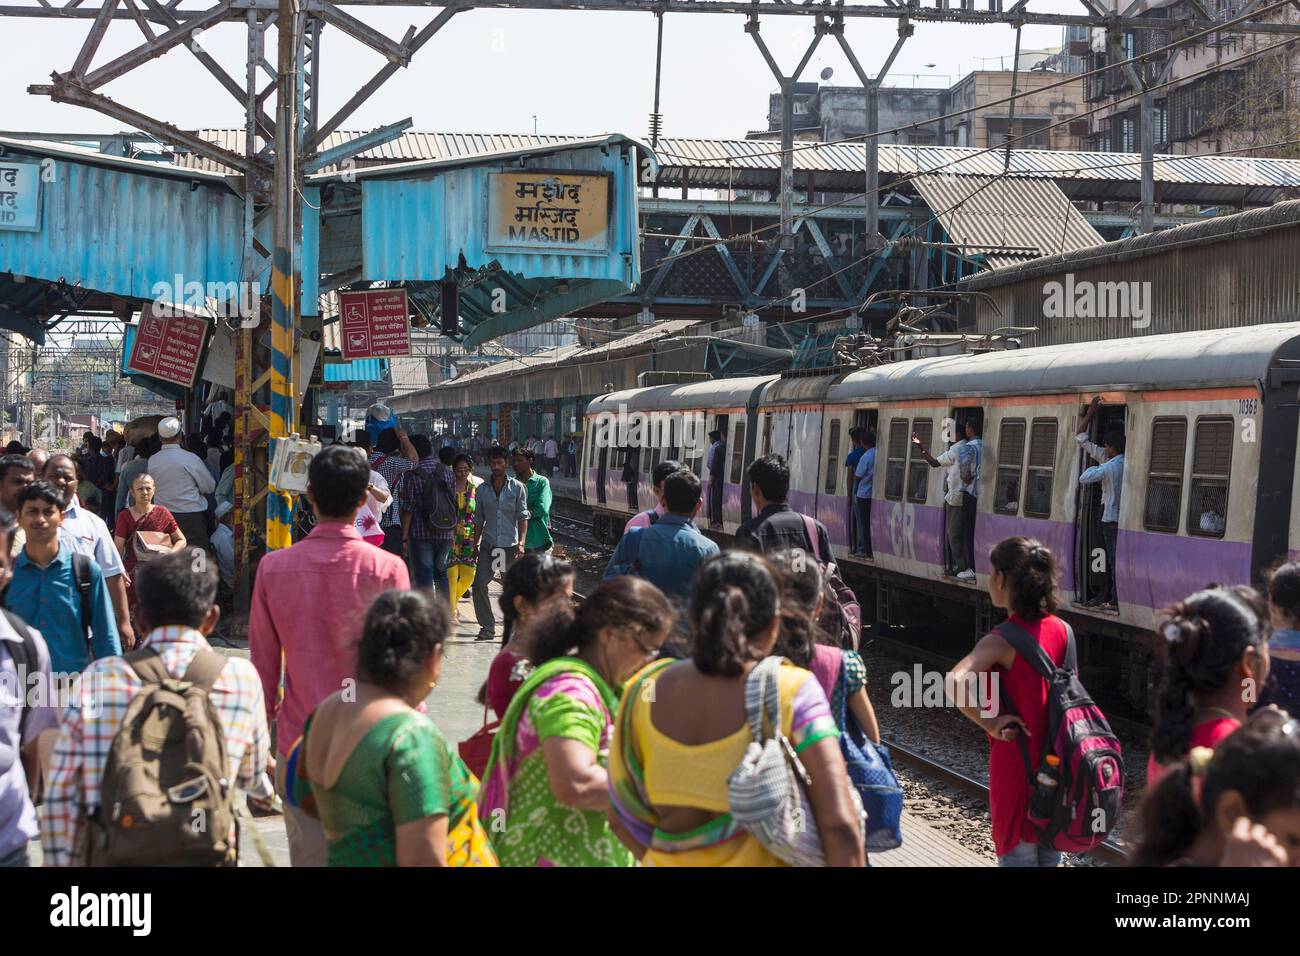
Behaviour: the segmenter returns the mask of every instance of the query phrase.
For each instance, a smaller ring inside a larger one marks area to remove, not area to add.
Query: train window
[[[835,419],[830,422],[829,440],[826,467],[825,493],[832,495],[836,492],[838,474],[840,470],[839,456],[841,433],[841,420]]]
[[[927,498],[930,468],[915,445],[909,445],[911,452],[908,464],[907,487],[907,497],[910,502],[924,503]],[[922,447],[929,448],[933,433],[933,422],[929,419],[914,419],[912,429],[920,440]]]
[[[1188,534],[1221,538],[1225,535],[1229,484],[1234,434],[1234,424],[1231,418],[1201,419],[1197,420],[1188,501]]]
[[[1048,419],[1035,419],[1032,424],[1029,446],[1024,503],[1024,513],[1027,517],[1046,518],[1051,515],[1052,490],[1057,443],[1058,423],[1056,418]]]
[[[732,454],[730,476],[730,483],[739,485],[741,481],[743,463],[744,462],[746,422],[736,422],[735,433],[732,448]]]
[[[994,508],[998,514],[1015,515],[1019,513],[1022,469],[1024,452],[1026,425],[1024,419],[1006,419],[1001,422],[999,443],[997,449],[997,471]]]
[[[772,434],[772,421],[773,417],[771,413],[766,413],[764,419],[762,450],[759,457],[771,453],[772,449],[771,432]]]
[[[890,425],[885,490],[885,497],[890,500],[902,500],[904,485],[904,475],[908,450],[908,423],[906,419],[892,419]]]
[[[1186,418],[1159,418],[1153,421],[1150,463],[1144,513],[1144,528],[1149,531],[1177,533],[1179,526],[1187,431]]]

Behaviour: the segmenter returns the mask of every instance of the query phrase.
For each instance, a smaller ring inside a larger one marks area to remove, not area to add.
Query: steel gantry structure
[[[240,330],[236,344],[236,547],[240,557],[241,593],[246,593],[250,554],[260,546],[281,547],[289,542],[288,498],[266,487],[267,440],[286,436],[297,428],[296,368],[297,338],[304,332],[299,279],[302,177],[399,136],[412,122],[407,119],[324,150],[321,144],[454,17],[476,8],[598,12],[639,12],[654,16],[716,14],[741,17],[783,90],[787,90],[811,57],[812,46],[792,74],[787,76],[758,36],[762,17],[814,17],[813,48],[826,33],[835,36],[864,87],[869,125],[863,139],[873,146],[876,139],[874,93],[916,23],[1086,26],[1110,31],[1166,29],[1169,23],[1136,16],[1141,0],[1107,10],[1099,0],[1080,0],[1081,13],[1030,11],[1029,0],[985,0],[987,9],[976,9],[976,0],[882,0],[872,3],[808,4],[774,0],[457,0],[431,3],[426,0],[208,0],[28,0],[0,4],[0,17],[90,21],[84,41],[72,64],[29,92],[98,111],[171,144],[235,170],[245,206],[245,282],[271,288],[270,304]],[[99,92],[104,85],[182,46],[238,101],[245,114],[245,147],[243,155],[221,147],[176,124],[118,102]],[[321,40],[326,26],[378,52],[386,63],[329,117],[320,114]],[[863,68],[842,35],[847,19],[896,20],[898,40],[882,69],[873,77]],[[233,75],[199,44],[201,33],[219,23],[244,23],[248,44],[243,78]],[[410,27],[400,39],[391,39],[343,8],[437,8],[423,28]],[[793,237],[793,134],[787,95],[782,134],[780,234],[783,246]],[[143,35],[139,46],[96,66],[95,59],[110,24],[131,20]],[[1233,33],[1296,36],[1300,26],[1250,16],[1260,2],[1253,0],[1231,23]],[[878,223],[876,149],[867,148],[863,176],[867,223]],[[1201,0],[1188,0],[1196,16],[1179,22],[1192,33],[1223,28]],[[267,62],[265,30],[274,22],[278,36],[276,63]],[[272,328],[270,353],[261,353],[254,334],[259,324]],[[268,395],[269,416],[259,409],[258,395]],[[264,504],[265,532],[254,518]],[[1150,155],[1144,153],[1144,176],[1151,177]],[[325,282],[322,291],[346,284]],[[275,94],[274,114],[266,108]]]

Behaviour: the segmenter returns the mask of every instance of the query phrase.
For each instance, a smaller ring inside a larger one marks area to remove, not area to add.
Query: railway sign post
[[[380,358],[411,355],[410,326],[406,289],[380,289],[340,293],[340,326],[342,351],[345,359],[368,358]]]

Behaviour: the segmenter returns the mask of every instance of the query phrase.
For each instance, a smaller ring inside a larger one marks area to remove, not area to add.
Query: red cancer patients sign
[[[209,325],[204,319],[187,316],[159,314],[153,311],[145,311],[141,316],[131,355],[127,364],[129,369],[186,387],[193,387]]]
[[[362,358],[376,358],[410,355],[410,325],[406,289],[378,289],[355,292],[340,292],[341,335],[343,356],[347,359]]]

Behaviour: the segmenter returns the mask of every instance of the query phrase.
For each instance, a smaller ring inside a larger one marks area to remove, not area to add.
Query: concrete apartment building
[[[1250,149],[1249,155],[1294,157],[1299,153],[1294,145],[1276,145],[1295,138],[1300,121],[1300,52],[1294,48],[1265,53],[1250,61],[1232,62],[1280,40],[1278,36],[1221,33],[1185,45],[1176,50],[1166,86],[1156,93],[1153,118],[1155,152],[1195,155]],[[1140,106],[1124,70],[1116,69],[1084,80],[1087,108],[1099,110],[1091,116],[1087,148],[1098,151],[1140,152]],[[1147,0],[1135,15],[1169,21],[1169,29],[1124,32],[1119,38],[1119,56],[1107,51],[1105,31],[1092,30],[1086,67],[1090,71],[1174,43],[1189,33],[1180,23],[1195,14],[1185,0]],[[1220,0],[1209,7],[1221,22],[1243,13],[1247,0]],[[1300,22],[1300,12],[1290,7],[1261,18],[1274,21]],[[1162,63],[1145,66],[1148,82],[1156,79]]]
[[[879,92],[879,129],[886,132],[880,142],[895,144],[988,147],[1005,142],[1011,122],[1020,147],[1054,149],[1085,149],[1089,129],[1086,119],[1073,119],[1084,110],[1083,81],[1070,75],[1081,68],[1083,59],[1066,55],[1063,50],[1022,51],[1019,74],[1014,78],[1020,96],[1013,121],[1006,101],[1012,93],[1012,70],[976,70],[947,87],[882,86]],[[861,136],[865,129],[866,103],[862,87],[822,85],[812,82],[794,85],[795,136],[797,140],[834,142]],[[769,98],[768,129],[749,133],[750,139],[774,139],[780,136],[781,94],[775,91]],[[973,111],[957,116],[947,116],[962,110]]]

